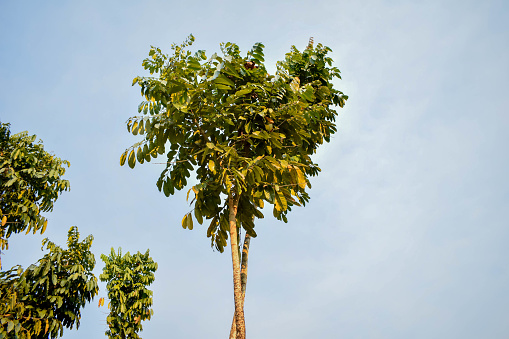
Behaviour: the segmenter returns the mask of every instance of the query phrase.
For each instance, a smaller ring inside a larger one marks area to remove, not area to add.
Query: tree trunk
[[[243,248],[241,262],[241,281],[242,303],[242,307],[243,309],[245,299],[247,280],[248,257],[250,242],[251,237],[246,232]],[[233,317],[230,334],[230,339],[237,339],[237,335],[235,313]]]
[[[229,213],[230,239],[232,256],[233,274],[234,290],[235,312],[236,328],[237,334],[236,339],[245,339],[245,323],[243,307],[240,266],[239,257],[236,216],[238,207],[239,195],[234,197],[231,191],[228,198],[229,200]]]

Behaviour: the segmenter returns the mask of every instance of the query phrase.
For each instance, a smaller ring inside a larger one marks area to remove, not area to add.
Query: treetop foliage
[[[143,327],[141,321],[150,319],[153,314],[152,305],[152,291],[145,287],[149,285],[153,282],[155,278],[154,273],[157,269],[157,264],[149,255],[149,249],[143,254],[139,252],[133,255],[128,252],[123,256],[120,247],[116,254],[112,247],[111,252],[108,256],[102,254],[101,259],[106,263],[99,280],[107,282],[108,297],[110,300],[108,307],[110,310],[107,320],[109,328],[105,334],[110,338],[140,338],[137,332],[142,331]]]
[[[182,227],[193,229],[193,216],[201,225],[205,219],[210,220],[207,235],[218,250],[222,252],[228,237],[228,221],[229,209],[227,196],[234,194],[238,199],[237,225],[255,238],[254,217],[263,218],[261,210],[266,202],[273,205],[273,215],[280,220],[287,221],[287,214],[293,206],[302,206],[310,199],[306,189],[310,187],[309,178],[321,170],[310,157],[323,142],[329,142],[332,134],[336,132],[335,120],[337,113],[332,106],[343,107],[348,97],[334,87],[332,81],[340,76],[339,70],[332,66],[332,60],[328,55],[330,48],[312,42],[301,52],[294,45],[282,61],[278,62],[276,75],[268,75],[264,63],[264,44],[256,43],[244,57],[235,43],[220,44],[221,56],[216,53],[207,58],[205,51],[199,50],[193,54],[188,48],[194,41],[192,34],[182,45],[172,45],[172,54],[165,54],[158,48],[152,47],[142,65],[152,76],[134,78],[133,85],[138,84],[144,99],[138,107],[139,116],[131,117],[127,122],[127,130],[134,135],[143,135],[143,139],[125,151],[120,158],[121,165],[127,163],[132,169],[137,162],[143,163],[166,153],[166,166],[157,182],[158,189],[168,196],[185,187],[192,172],[200,182],[187,192],[194,192],[191,202],[192,210],[183,216]]]
[[[70,189],[69,181],[61,179],[65,172],[65,166],[70,166],[69,162],[61,159],[45,151],[41,141],[36,142],[36,136],[23,132],[11,136],[9,124],[0,123],[0,217],[1,221],[0,234],[0,249],[8,249],[8,239],[12,234],[26,231],[35,233],[40,230],[43,234],[47,225],[47,219],[40,213],[51,211],[55,201],[62,192]]]
[[[0,315],[1,321],[0,338],[18,338],[22,339],[37,338],[56,338],[63,335],[64,327],[72,329],[75,324],[78,329],[80,324],[81,310],[98,292],[97,279],[92,272],[95,265],[95,258],[90,249],[93,239],[91,235],[80,242],[77,227],[73,226],[68,233],[67,249],[63,249],[47,239],[43,239],[43,244],[49,252],[35,264],[30,266],[24,271],[18,266],[4,272],[0,272]]]

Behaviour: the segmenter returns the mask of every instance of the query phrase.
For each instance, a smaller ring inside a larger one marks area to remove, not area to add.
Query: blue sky
[[[152,44],[169,52],[170,43],[183,41],[190,32],[197,38],[193,48],[216,52],[220,42],[233,41],[245,52],[256,42],[264,42],[268,70],[294,45],[304,48],[310,36],[333,49],[333,57],[344,78],[335,84],[350,97],[338,120],[338,133],[315,156],[323,171],[313,182],[310,205],[292,212],[286,225],[268,216],[256,225],[258,237],[252,241],[246,302],[246,319],[248,338],[507,338],[509,334],[509,226],[509,157],[508,146],[509,107],[509,7],[504,1],[276,1],[240,2],[225,0],[212,2],[196,1],[192,3],[166,1],[72,2],[1,1],[0,8],[0,121],[10,122],[13,133],[26,130],[42,139],[47,150],[72,163],[66,175],[72,188],[57,201],[45,235],[20,235],[10,238],[10,248],[1,260],[5,268],[19,263],[26,266],[41,257],[40,242],[45,236],[64,246],[68,227],[77,225],[83,237],[93,233],[97,276],[103,268],[99,256],[114,247],[133,252],[149,250],[159,266],[153,286],[155,317],[144,325],[143,338],[226,338],[233,313],[233,300],[230,256],[212,251],[204,226],[190,231],[182,229],[179,221],[189,209],[183,192],[167,199],[154,185],[163,165],[147,164],[131,169],[119,166],[119,155],[137,139],[126,132],[125,121],[134,114],[141,99],[138,87],[130,87],[133,77],[144,74],[141,64]],[[65,331],[64,338],[101,338],[106,328],[106,308],[97,308],[97,300],[85,307],[80,330]],[[100,297],[106,297],[105,285],[101,284]]]

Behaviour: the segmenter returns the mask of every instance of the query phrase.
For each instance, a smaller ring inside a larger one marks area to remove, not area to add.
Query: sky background
[[[10,248],[1,259],[5,268],[18,264],[26,267],[44,255],[39,246],[44,236],[65,247],[67,230],[77,224],[82,237],[93,234],[97,277],[103,268],[100,253],[109,253],[111,247],[133,252],[149,250],[159,267],[154,285],[154,317],[144,324],[143,338],[228,338],[234,306],[230,255],[212,251],[205,226],[185,231],[179,223],[190,207],[185,202],[186,189],[167,199],[154,185],[163,166],[151,163],[130,168],[118,166],[121,153],[139,139],[127,133],[125,121],[136,113],[141,98],[138,86],[131,87],[133,77],[146,74],[141,65],[152,44],[169,53],[171,44],[183,41],[191,32],[197,39],[191,50],[206,49],[208,56],[219,50],[219,42],[235,41],[246,53],[255,42],[264,42],[267,68],[271,71],[293,44],[303,50],[310,36],[333,49],[332,56],[344,77],[334,85],[350,97],[344,109],[339,110],[338,133],[314,156],[323,172],[312,180],[311,203],[290,213],[288,225],[275,220],[269,211],[256,225],[258,237],[251,242],[245,311],[248,338],[269,338],[509,338],[509,151],[509,4],[504,1],[267,1],[247,2],[231,1],[4,1],[0,2],[0,121],[11,123],[11,132],[28,131],[42,139],[47,150],[72,163],[65,176],[72,188],[57,200],[44,235],[18,235],[10,238]],[[101,282],[99,296],[83,310],[80,330],[65,330],[64,338],[105,338],[107,307],[97,308],[98,298],[108,294]]]

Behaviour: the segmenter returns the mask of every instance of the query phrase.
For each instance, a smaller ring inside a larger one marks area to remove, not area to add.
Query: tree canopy
[[[1,321],[0,338],[56,338],[63,335],[64,327],[71,329],[80,325],[81,310],[98,292],[97,279],[92,272],[95,266],[95,258],[90,249],[94,238],[90,235],[80,242],[78,229],[74,226],[68,231],[67,249],[63,249],[47,239],[43,239],[43,246],[50,251],[35,264],[30,266],[24,271],[18,266],[4,272],[0,272],[0,315]]]
[[[104,253],[101,257],[105,264],[103,271],[99,278],[107,283],[108,297],[111,300],[108,306],[110,312],[107,318],[108,329],[106,332],[107,338],[132,338],[136,339],[141,338],[137,333],[143,330],[142,321],[149,320],[153,314],[152,305],[152,291],[145,287],[153,283],[155,278],[154,273],[157,269],[157,264],[149,255],[149,249],[143,254],[139,252],[133,255],[128,252],[123,256],[120,247],[117,254],[112,247],[111,252],[107,257]],[[101,298],[100,305],[105,301]]]
[[[193,54],[186,49],[195,39],[191,36],[183,45],[172,45],[173,55],[166,55],[158,48],[152,47],[148,58],[143,61],[143,67],[156,76],[135,78],[133,84],[139,83],[144,100],[137,109],[142,115],[130,118],[127,123],[128,131],[135,135],[144,135],[143,140],[122,153],[121,163],[134,167],[136,162],[143,163],[165,153],[168,162],[157,183],[157,187],[168,196],[185,187],[193,172],[200,184],[191,187],[194,194],[192,201],[193,209],[182,219],[182,227],[193,229],[193,217],[201,224],[206,219],[211,219],[207,233],[218,250],[223,251],[228,235],[228,217],[229,209],[226,197],[233,191],[239,196],[238,221],[250,236],[255,236],[253,217],[263,218],[263,213],[257,208],[264,208],[264,201],[273,205],[273,214],[277,219],[287,221],[286,213],[295,205],[304,205],[309,199],[305,186],[310,187],[308,176],[316,175],[321,169],[309,158],[324,141],[329,141],[336,128],[334,122],[337,114],[332,105],[344,106],[347,96],[333,87],[332,80],[340,77],[339,69],[332,67],[332,59],[327,55],[331,48],[310,43],[302,53],[293,46],[283,61],[278,62],[276,75],[269,75],[264,65],[263,44],[257,43],[243,58],[236,43],[221,44],[222,56],[214,54],[209,58],[200,50]]]
[[[70,166],[69,162],[61,159],[45,151],[41,140],[36,142],[36,135],[30,135],[26,132],[10,135],[10,124],[0,123],[0,217],[1,221],[0,236],[0,249],[8,249],[8,238],[13,234],[25,231],[35,233],[40,230],[43,234],[47,225],[47,219],[40,213],[51,211],[55,201],[62,192],[70,188],[69,182],[61,178],[65,172],[65,166]]]

